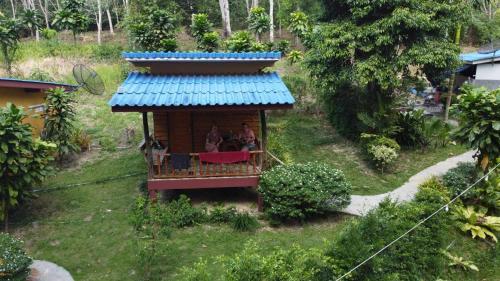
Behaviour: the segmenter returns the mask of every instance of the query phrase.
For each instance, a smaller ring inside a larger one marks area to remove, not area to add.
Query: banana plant
[[[484,239],[490,237],[493,241],[498,242],[497,238],[493,232],[496,231],[500,231],[500,217],[491,216],[487,216],[487,208],[481,207],[467,206],[465,207],[457,207],[454,212],[454,216],[457,221],[458,227],[464,232],[470,232],[474,240],[477,237]]]

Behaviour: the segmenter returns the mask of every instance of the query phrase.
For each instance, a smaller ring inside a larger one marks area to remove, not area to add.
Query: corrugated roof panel
[[[123,52],[122,57],[126,59],[133,60],[203,60],[279,60],[281,57],[281,52],[243,52],[239,53],[223,52],[215,52],[211,53],[203,52]]]
[[[113,107],[128,106],[199,106],[236,105],[259,105],[282,104],[293,104],[294,100],[286,86],[276,73],[272,73],[245,75],[210,75],[206,76],[186,75],[156,75],[131,72],[108,103]]]
[[[484,53],[480,53],[476,52],[470,53],[465,53],[460,55],[460,59],[463,61],[468,62],[482,61],[481,60],[495,59],[500,58],[500,51],[496,51],[498,52]]]

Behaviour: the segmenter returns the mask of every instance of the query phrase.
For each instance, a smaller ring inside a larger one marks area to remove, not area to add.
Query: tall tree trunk
[[[444,121],[447,122],[449,118],[449,112],[451,104],[456,75],[455,71],[454,70],[450,78],[448,89],[448,95],[447,95],[445,111]],[[455,41],[456,46],[460,46],[460,39],[462,26],[459,23],[456,28]]]
[[[230,16],[229,9],[229,5],[228,0],[219,0],[219,4],[221,12],[222,19],[223,25],[223,29],[224,37],[229,37],[231,34]]]
[[[280,0],[277,0],[278,14],[278,25],[279,33],[279,37],[282,38],[282,26],[281,17],[279,16],[281,11]]]
[[[252,7],[258,7],[259,5],[259,0],[252,0]]]
[[[38,28],[35,28],[35,33],[36,41],[39,41],[40,39],[39,31]]]
[[[270,41],[271,43],[274,42],[274,0],[269,0],[269,7],[270,25],[270,32],[269,30]]]
[[[250,13],[251,5],[249,1],[250,0],[246,0],[246,4],[247,16],[250,16]]]
[[[101,0],[97,0],[97,8],[96,21],[98,33],[97,34],[97,42],[100,46],[101,44],[102,38],[101,40],[102,30],[102,13]]]
[[[10,0],[11,7],[12,11],[12,15],[13,19],[16,19],[16,8],[14,0]]]
[[[114,35],[114,30],[113,26],[112,17],[109,9],[110,8],[106,9],[107,19],[108,17],[109,29],[110,33]]]
[[[48,0],[44,0],[44,2],[42,5],[42,0],[39,0],[39,3],[40,9],[42,12],[43,13],[46,25],[46,28],[50,28],[49,14],[48,5]]]

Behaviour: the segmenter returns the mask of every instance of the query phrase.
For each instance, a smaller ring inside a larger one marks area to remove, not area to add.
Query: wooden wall
[[[24,111],[29,116],[22,121],[25,123],[30,123],[33,127],[33,136],[39,136],[43,129],[44,125],[44,119],[42,116],[44,112],[44,108],[46,96],[46,92],[36,91],[29,91],[20,88],[0,87],[0,106],[3,107],[8,103],[12,103],[19,107],[23,107]]]
[[[206,136],[212,124],[217,124],[222,134],[227,134],[231,131],[235,134],[241,132],[241,123],[247,123],[254,132],[259,140],[261,139],[260,132],[260,124],[259,111],[229,111],[225,112],[221,111],[209,111],[183,112],[156,112],[153,114],[154,124],[154,132],[155,138],[160,140],[163,144],[169,143],[169,151],[174,152],[187,152],[186,150],[190,145],[192,152],[203,152],[204,150]],[[168,141],[169,137],[173,139]],[[190,135],[186,135],[188,131]],[[189,113],[189,116],[184,115]]]

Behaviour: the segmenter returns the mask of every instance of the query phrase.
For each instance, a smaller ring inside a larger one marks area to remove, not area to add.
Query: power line
[[[32,190],[33,193],[45,192],[49,192],[53,191],[66,189],[78,187],[86,185],[97,184],[99,184],[111,181],[127,178],[141,175],[145,175],[145,173],[143,172],[138,172],[136,173],[126,174],[119,176],[109,177],[93,181],[64,185],[48,188],[41,188]]]
[[[449,201],[449,202],[438,209],[433,213],[419,222],[414,226],[394,240],[366,259],[344,274],[340,277],[334,281],[340,281],[360,267],[375,257],[395,243],[424,223],[444,209],[448,209],[449,205],[455,202],[459,198],[484,179],[488,177],[496,168],[500,166],[500,163],[488,172],[488,173],[484,175],[474,183],[467,188],[458,195]]]

